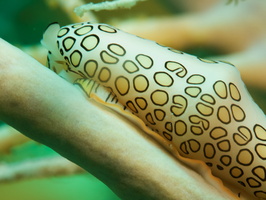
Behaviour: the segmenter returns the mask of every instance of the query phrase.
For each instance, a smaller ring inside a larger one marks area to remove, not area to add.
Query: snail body
[[[181,156],[192,159],[200,160],[207,164],[214,175],[229,183],[244,191],[257,198],[266,199],[266,133],[265,126],[266,122],[265,115],[253,101],[246,89],[237,69],[231,63],[202,59],[171,48],[162,46],[153,41],[147,40],[124,32],[106,24],[80,23],[60,28],[58,24],[51,24],[44,34],[43,45],[49,50],[48,57],[48,67],[57,73],[63,73],[74,83],[79,85],[88,93],[99,97],[105,104],[120,104],[144,122],[149,128],[175,147]],[[104,89],[105,93],[101,93]]]

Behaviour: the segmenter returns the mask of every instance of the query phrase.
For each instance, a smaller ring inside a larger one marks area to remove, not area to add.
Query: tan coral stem
[[[200,175],[183,166],[155,142],[141,131],[121,118],[116,114],[88,102],[80,91],[24,53],[6,42],[0,38],[0,86],[1,90],[0,97],[0,119],[15,127],[26,135],[49,146],[64,156],[78,164],[98,178],[111,188],[118,196],[125,200],[150,199],[178,200],[197,199],[235,199],[230,196],[208,184]]]

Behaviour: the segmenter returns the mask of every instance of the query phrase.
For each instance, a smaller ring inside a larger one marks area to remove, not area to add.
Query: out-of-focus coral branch
[[[130,8],[136,5],[137,2],[142,1],[146,1],[144,0],[114,0],[112,1],[106,1],[99,3],[93,4],[95,3],[89,3],[85,5],[80,6],[76,8],[75,8],[74,12],[79,16],[81,17],[85,14],[83,13],[89,12],[93,10],[93,11],[108,10],[113,10],[121,8]]]
[[[252,45],[248,48],[242,51],[231,54],[214,57],[214,59],[223,60],[228,61],[234,64],[238,68],[241,73],[241,76],[243,80],[247,85],[262,89],[266,91],[266,82],[265,78],[266,72],[266,59],[265,55],[266,49],[266,35],[265,37],[258,40]]]
[[[58,176],[75,174],[84,173],[85,171],[81,168],[75,164],[62,157],[58,156],[52,156],[54,157],[41,158],[32,160],[28,160],[21,162],[8,164],[6,163],[0,163],[0,183],[3,182],[8,182],[26,179],[35,178],[41,178],[45,177]]]
[[[192,48],[196,46],[208,46],[226,54],[225,56],[220,56],[217,58],[233,63],[240,70],[244,83],[266,90],[264,74],[261,70],[265,72],[266,66],[266,59],[264,55],[265,49],[266,28],[265,24],[266,10],[266,1],[255,0],[253,1],[243,1],[236,6],[226,5],[222,2],[206,11],[162,18],[156,18],[139,21],[134,20],[130,21],[123,21],[115,25],[119,28],[142,37],[153,40],[161,44],[181,50]]]
[[[60,156],[55,156],[51,157],[42,157],[35,159],[30,159],[25,161],[21,161],[16,163],[10,163],[0,162],[0,182],[7,182],[27,179],[34,178],[39,178],[55,176],[69,175],[74,174],[78,174],[84,172],[84,170],[75,164]],[[15,129],[5,124],[0,127],[0,153],[5,154],[10,153],[12,148],[25,143],[32,140],[19,132]]]
[[[0,153],[9,153],[12,147],[25,143],[31,140],[27,137],[23,135],[19,132],[13,128],[7,125],[2,125],[0,128]]]
[[[200,175],[184,166],[174,158],[158,144],[139,129],[115,113],[108,110],[91,101],[86,99],[82,92],[16,48],[0,39],[0,86],[1,90],[0,97],[0,119],[11,125],[28,136],[51,147],[62,155],[81,166],[106,184],[119,196],[123,199],[163,199],[168,200],[177,199],[181,200],[194,199],[236,199],[221,188],[217,189],[204,180]]]
[[[207,11],[188,13],[181,15],[166,17],[154,18],[150,18],[146,20],[136,21],[138,20],[126,21],[122,21],[121,23],[117,23],[116,26],[123,30],[142,37],[153,40],[164,45],[179,49],[191,48],[198,45],[211,46],[216,48],[221,51],[230,53],[231,52],[239,51],[245,49],[258,39],[266,36],[266,30],[264,18],[266,17],[266,1],[254,0],[252,1],[245,1],[236,6],[226,6],[223,1],[215,5]]]
[[[68,1],[62,0],[46,0],[47,4],[51,7],[58,7],[58,6],[68,15],[71,20],[72,21],[76,23],[76,22],[80,22],[89,21],[97,22],[97,17],[90,11],[86,12],[82,17],[77,16],[73,11],[75,7],[81,6],[85,4],[84,0],[66,0]]]

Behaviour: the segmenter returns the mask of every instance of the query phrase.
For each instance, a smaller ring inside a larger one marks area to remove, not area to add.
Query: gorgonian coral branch
[[[117,195],[126,200],[147,199],[179,199],[183,200],[190,199],[214,199],[218,197],[222,199],[234,199],[220,188],[220,192],[212,186],[197,173],[183,166],[155,142],[134,125],[127,122],[117,114],[100,106],[92,101],[88,101],[78,89],[65,81],[30,57],[4,41],[0,40],[1,47],[0,52],[0,86],[1,90],[0,97],[0,119],[11,125],[26,135],[52,148],[62,155],[81,166],[109,186]]]

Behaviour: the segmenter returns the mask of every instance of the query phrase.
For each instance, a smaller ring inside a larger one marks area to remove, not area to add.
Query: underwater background
[[[23,180],[16,176],[15,181],[4,181],[0,179],[0,200],[56,200],[70,200],[74,199],[85,200],[115,200],[119,199],[112,191],[101,182],[88,173],[82,172],[74,175],[56,176],[50,177],[34,178]],[[56,0],[8,0],[0,0],[0,37],[12,44],[22,49],[33,46],[39,45],[43,33],[48,25],[55,21],[62,25],[67,25],[73,22],[66,13],[58,4]],[[112,24],[116,20],[124,21],[138,19],[138,20],[156,17],[162,17],[180,14],[194,11],[189,9],[188,4],[182,3],[182,0],[176,1],[172,0],[147,0],[138,4],[130,10],[124,9],[112,11],[105,11],[95,12],[99,22],[108,23]],[[44,158],[58,154],[46,146],[31,141],[14,147],[8,152],[0,152],[0,174],[2,173],[1,168],[1,163],[19,163],[28,160],[38,158]],[[207,57],[219,55],[225,52],[205,46],[200,45],[180,50],[203,57]],[[246,85],[254,100],[261,108],[266,113],[266,90],[248,85]],[[43,61],[47,55],[43,53]],[[215,1],[209,1],[210,6]],[[102,1],[93,0],[94,3]],[[194,1],[187,1],[192,3]]]

